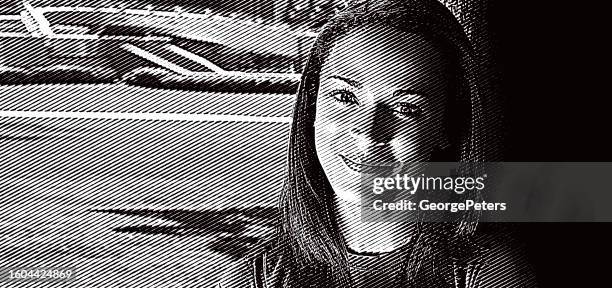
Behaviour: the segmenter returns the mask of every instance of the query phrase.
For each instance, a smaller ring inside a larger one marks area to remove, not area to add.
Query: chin
[[[349,192],[338,192],[340,193],[336,193],[337,197],[341,200],[345,202],[354,203],[360,203],[360,199],[359,198],[355,193]]]
[[[358,192],[359,187],[345,187],[348,185],[332,185],[332,187],[337,198],[343,201],[353,203],[360,203],[360,195],[359,190]]]

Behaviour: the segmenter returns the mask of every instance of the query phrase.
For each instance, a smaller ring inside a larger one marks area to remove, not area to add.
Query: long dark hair
[[[324,26],[316,39],[305,67],[295,104],[289,144],[285,185],[280,200],[281,219],[274,246],[278,256],[271,264],[277,267],[271,282],[271,287],[352,287],[352,283],[348,265],[346,244],[339,230],[335,206],[335,195],[318,161],[314,143],[314,124],[321,68],[334,44],[343,36],[356,28],[374,24],[398,29],[427,37],[445,49],[456,61],[458,73],[451,76],[457,78],[459,84],[446,111],[448,134],[451,140],[452,158],[445,160],[472,163],[481,161],[481,138],[478,134],[481,123],[481,102],[474,80],[474,68],[470,43],[460,24],[445,6],[436,0],[367,0],[351,2],[350,6]],[[463,220],[452,223],[418,223],[416,235],[399,280],[410,286],[424,285],[438,287],[448,287],[454,284],[453,261],[464,258],[470,253],[470,237],[475,229],[477,215],[466,213],[461,216]]]

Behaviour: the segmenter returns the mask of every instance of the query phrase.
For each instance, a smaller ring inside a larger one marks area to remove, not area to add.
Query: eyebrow
[[[362,88],[362,84],[357,81],[353,80],[352,79],[337,75],[332,75],[327,78],[329,79],[336,79],[344,82],[356,88]]]
[[[393,92],[393,96],[398,97],[400,97],[406,95],[415,96],[419,98],[423,98],[427,97],[427,94],[411,89],[400,89]]]
[[[398,96],[408,95],[415,96],[421,98],[427,97],[427,94],[413,89],[408,88],[404,88],[402,89],[394,90],[393,95],[397,97]],[[357,81],[343,76],[337,75],[332,75],[326,78],[330,79],[334,79],[342,81],[356,88],[360,89],[364,86],[359,82]]]

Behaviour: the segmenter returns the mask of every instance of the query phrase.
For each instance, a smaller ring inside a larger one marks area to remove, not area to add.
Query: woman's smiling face
[[[387,173],[394,171],[404,163],[429,161],[435,148],[445,148],[448,144],[443,118],[449,97],[451,68],[441,50],[429,40],[422,36],[393,29],[373,26],[353,31],[339,40],[332,49],[322,68],[316,106],[315,131],[315,142],[318,158],[325,173],[336,194],[342,199],[349,201],[358,201],[360,196],[359,190],[362,174]]]

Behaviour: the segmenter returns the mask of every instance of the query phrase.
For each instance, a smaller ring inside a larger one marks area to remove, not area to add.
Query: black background
[[[495,45],[494,58],[501,74],[499,86],[506,103],[506,116],[505,161],[597,162],[612,161],[610,150],[612,139],[608,135],[612,107],[609,103],[610,66],[604,61],[608,53],[604,46],[609,36],[610,8],[592,1],[567,3],[560,1],[508,1],[498,0],[489,2],[489,21]],[[608,236],[612,223],[532,223],[520,225],[521,235],[527,245],[530,258],[535,267],[540,287],[607,287],[610,274],[608,262],[612,257],[612,242]]]

